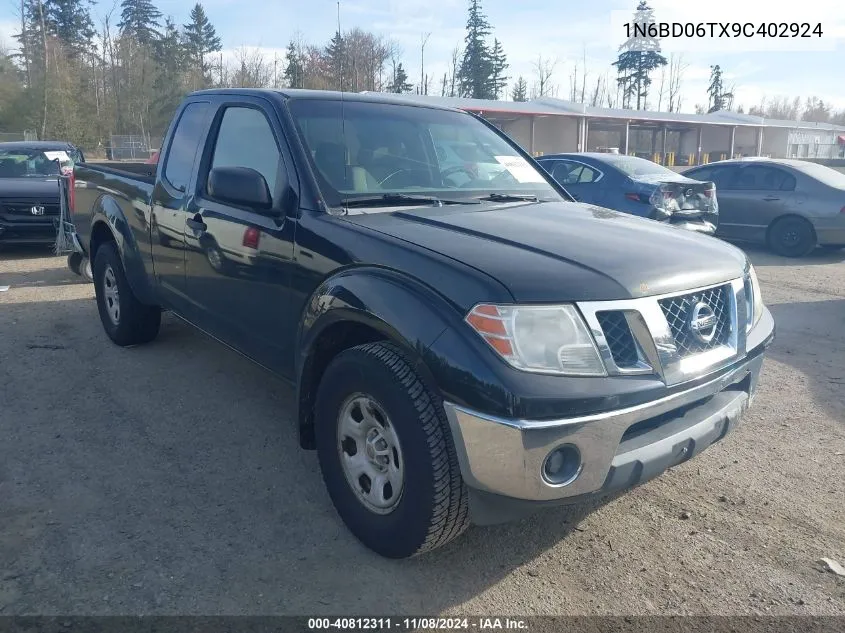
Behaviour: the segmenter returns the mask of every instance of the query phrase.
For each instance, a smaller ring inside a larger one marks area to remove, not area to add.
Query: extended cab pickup
[[[718,240],[594,206],[576,203],[520,148],[487,122],[464,112],[377,95],[302,91],[225,90],[196,92],[185,99],[167,133],[157,165],[78,165],[63,185],[82,253],[91,260],[100,319],[109,337],[122,347],[149,342],[157,336],[162,310],[169,311],[296,385],[301,446],[317,450],[324,481],[340,517],[362,542],[384,556],[402,558],[432,550],[458,536],[470,522],[485,524],[511,519],[543,505],[574,502],[630,488],[699,453],[734,428],[756,391],[765,349],[774,337],[774,322],[761,297],[753,267],[740,250]],[[440,165],[437,144],[473,144],[502,165],[502,171]]]

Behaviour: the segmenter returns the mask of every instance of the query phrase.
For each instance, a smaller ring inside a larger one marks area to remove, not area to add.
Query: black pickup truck
[[[487,524],[511,519],[544,505],[573,502],[630,488],[699,453],[733,429],[755,393],[765,349],[774,337],[774,320],[763,304],[754,270],[742,251],[715,239],[574,201],[525,152],[486,121],[464,112],[375,95],[304,91],[224,90],[196,92],[185,99],[167,133],[158,165],[78,165],[64,185],[82,255],[91,260],[100,319],[109,337],[121,347],[153,341],[165,309],[296,385],[301,447],[316,449],[327,490],[341,518],[361,541],[383,556],[403,558],[434,549],[459,535],[470,523]],[[443,145],[474,144],[502,168],[439,163]]]

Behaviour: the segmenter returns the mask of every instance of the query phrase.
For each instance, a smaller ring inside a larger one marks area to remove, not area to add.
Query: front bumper
[[[50,218],[44,221],[34,222],[17,222],[4,220],[0,221],[0,243],[9,244],[47,244],[56,242],[57,232],[58,218]]]
[[[445,404],[464,480],[471,489],[485,494],[532,502],[581,501],[585,496],[610,493],[637,485],[692,457],[722,438],[737,425],[741,416],[754,397],[763,361],[763,352],[774,337],[774,323],[768,310],[754,331],[754,341],[743,359],[720,371],[710,380],[694,387],[641,405],[601,413],[554,420],[510,420],[490,416],[450,403]],[[542,472],[549,453],[564,445],[576,446],[581,465],[571,472],[578,474],[560,484],[551,483]]]

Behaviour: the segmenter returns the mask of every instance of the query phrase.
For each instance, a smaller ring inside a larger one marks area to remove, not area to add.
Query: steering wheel
[[[468,176],[470,180],[474,180],[477,176],[474,174],[467,168],[463,166],[454,166],[441,170],[440,174],[442,179],[448,178],[453,175],[459,173],[464,173]]]
[[[517,180],[506,168],[493,177],[490,181],[490,185],[509,184],[518,184]]]
[[[401,168],[394,171],[378,182],[379,186],[383,186],[387,181],[402,173],[413,173],[414,169],[405,168]]]

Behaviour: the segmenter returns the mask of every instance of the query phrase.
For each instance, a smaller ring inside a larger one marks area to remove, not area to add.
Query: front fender
[[[411,351],[422,352],[453,322],[460,319],[457,309],[431,288],[409,277],[394,271],[373,267],[347,269],[327,279],[316,289],[307,303],[300,324],[297,348],[297,376],[300,376],[315,343],[327,328],[338,322],[353,321],[369,327]]]
[[[405,351],[418,374],[434,386],[438,386],[425,362],[429,348],[452,323],[460,318],[458,309],[430,287],[396,271],[374,267],[357,267],[340,272],[326,280],[315,290],[306,305],[299,327],[295,372],[298,396],[298,413],[301,445],[307,448],[313,448],[312,412],[315,394],[323,371],[334,356],[349,347],[377,340],[389,340]]]
[[[96,202],[93,210],[91,236],[89,249],[92,253],[96,247],[95,238],[103,229],[98,227],[103,227],[108,230],[118,249],[127,279],[134,294],[143,303],[151,305],[156,303],[155,295],[146,272],[140,248],[131,226],[126,217],[119,203],[111,196],[103,195]],[[98,243],[103,243],[101,238]]]

